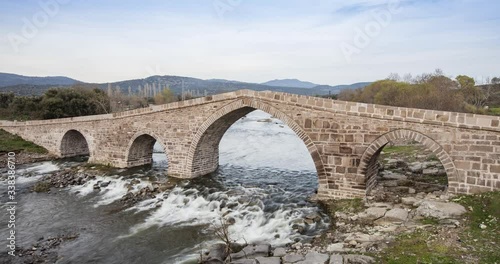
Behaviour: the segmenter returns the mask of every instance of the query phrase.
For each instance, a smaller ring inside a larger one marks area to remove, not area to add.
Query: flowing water
[[[102,176],[81,186],[76,186],[63,189],[53,189],[52,193],[35,193],[28,190],[43,175],[68,167],[78,165],[79,161],[60,161],[29,164],[17,170],[18,205],[16,229],[18,246],[28,248],[40,238],[69,233],[79,233],[78,239],[63,243],[57,251],[62,263],[195,263],[200,251],[216,241],[210,227],[219,223],[222,216],[235,222],[229,228],[232,239],[242,242],[267,242],[277,246],[287,244],[299,239],[308,239],[324,230],[329,222],[317,205],[307,200],[317,189],[317,177],[313,162],[302,141],[285,125],[263,112],[255,111],[234,124],[223,137],[220,146],[220,168],[214,174],[191,181],[181,181],[174,189],[159,194],[152,199],[144,200],[125,210],[119,201],[128,191],[128,182],[138,178],[140,182],[131,191],[136,192],[141,188],[151,185],[151,176],[168,180],[164,175],[169,159],[155,147],[153,166],[117,171],[115,176]],[[302,219],[310,213],[319,213],[323,220],[313,225],[304,225]],[[0,233],[7,236],[7,213],[1,213],[0,218]],[[99,181],[110,181],[109,185],[96,192],[92,186]],[[2,188],[1,199],[3,205],[7,200],[6,188]],[[295,230],[298,224],[303,227],[300,234]],[[4,205],[1,212],[6,212]]]

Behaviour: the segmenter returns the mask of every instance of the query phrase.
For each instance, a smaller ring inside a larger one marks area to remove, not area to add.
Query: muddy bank
[[[14,151],[15,155],[15,164],[18,165],[27,164],[44,161],[49,161],[54,160],[57,158],[47,153],[35,153],[23,151]],[[0,167],[2,168],[6,168],[7,163],[8,159],[8,153],[10,152],[0,152]]]

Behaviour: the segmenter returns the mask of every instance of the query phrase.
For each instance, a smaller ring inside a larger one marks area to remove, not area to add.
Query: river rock
[[[361,255],[346,255],[342,258],[344,258],[344,263],[347,264],[371,264],[375,263],[375,261],[372,257]]]
[[[100,187],[105,187],[110,186],[108,185],[112,182],[110,181],[106,181],[108,182],[102,182],[100,185]]]
[[[337,252],[342,252],[346,251],[342,248],[344,248],[344,243],[336,243],[328,245],[327,249],[326,249],[327,251],[332,253]]]
[[[407,205],[414,206],[418,206],[421,201],[421,200],[418,199],[414,197],[402,197],[401,200],[402,204]]]
[[[230,256],[232,260],[235,260],[247,258],[264,257],[268,257],[270,252],[271,247],[270,244],[259,244],[257,245],[249,245],[239,252],[231,254]]]
[[[407,176],[398,173],[390,172],[392,171],[387,171],[382,173],[383,180],[407,180]]]
[[[338,255],[334,254],[330,256],[330,259],[329,264],[343,264],[343,259],[342,255]]]
[[[284,264],[292,263],[296,263],[300,261],[305,260],[305,257],[303,255],[295,253],[291,253],[286,255],[282,258]]]
[[[431,168],[427,169],[424,169],[422,172],[423,175],[438,175],[439,173],[439,169],[435,168]]]
[[[389,223],[398,223],[405,222],[408,217],[408,213],[409,212],[404,209],[398,208],[394,208],[388,211],[387,211],[384,217],[374,222],[378,225],[383,225]]]
[[[259,264],[256,259],[239,259],[229,262],[231,264]]]
[[[385,208],[379,207],[372,207],[368,208],[363,212],[357,215],[360,220],[370,221],[373,221],[380,218],[384,216],[387,210]]]
[[[307,220],[312,220],[314,222],[320,222],[321,220],[321,216],[316,212],[312,213],[311,213],[305,216],[306,222],[307,224]]]
[[[329,259],[329,255],[315,252],[311,252],[307,253],[304,260],[296,262],[298,264],[325,264],[327,263]]]
[[[256,260],[258,263],[259,264],[281,264],[281,258],[279,257],[257,257]]]
[[[277,257],[281,257],[285,256],[287,252],[286,249],[286,248],[279,247],[275,249],[273,253],[273,256]]]
[[[411,163],[409,167],[408,166],[408,170],[412,172],[413,173],[421,173],[424,168],[423,169],[423,164],[418,162],[414,162],[416,163]]]
[[[423,201],[417,209],[416,208],[417,215],[425,217],[430,217],[439,219],[452,218],[457,217],[465,213],[466,209],[462,205],[454,203],[449,202],[427,201]]]
[[[240,260],[235,260],[228,263],[232,264],[259,264],[256,259],[238,259]]]
[[[222,243],[218,243],[210,246],[209,249],[208,254],[202,257],[201,262],[201,263],[205,264],[209,264],[224,263],[224,261],[228,255],[228,250],[226,245]]]

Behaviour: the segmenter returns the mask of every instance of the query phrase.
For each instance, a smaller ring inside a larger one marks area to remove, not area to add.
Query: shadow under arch
[[[377,160],[384,147],[390,142],[397,139],[402,139],[413,140],[423,145],[436,156],[444,167],[447,175],[448,182],[448,186],[453,182],[457,182],[457,172],[453,161],[447,152],[443,148],[441,145],[431,138],[420,132],[406,129],[397,129],[399,130],[394,130],[382,135],[372,142],[365,151],[362,156],[359,167],[360,175],[357,176],[365,179],[366,192],[368,195],[376,182],[375,180],[378,172]]]
[[[74,157],[79,156],[90,156],[91,153],[89,145],[89,140],[79,131],[75,129],[71,129],[66,131],[63,136],[61,140],[60,147],[60,154],[62,158]]]
[[[192,178],[208,174],[216,170],[219,164],[219,144],[223,136],[230,126],[250,112],[257,110],[261,110],[279,119],[295,132],[296,135],[302,140],[313,160],[319,179],[326,179],[326,173],[322,159],[316,146],[307,134],[294,120],[278,109],[268,104],[256,99],[245,98],[234,101],[220,108],[208,118],[204,122],[198,129],[192,140],[188,153],[186,165],[186,170]]]
[[[153,163],[153,149],[156,142],[160,144],[164,150],[168,158],[166,151],[165,145],[163,143],[154,133],[141,131],[136,133],[129,141],[125,154],[127,167],[135,167]]]

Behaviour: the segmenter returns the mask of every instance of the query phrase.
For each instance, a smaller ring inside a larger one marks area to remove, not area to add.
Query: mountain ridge
[[[0,73],[0,87],[12,86],[19,85],[72,85],[78,83],[82,83],[82,82],[68,77],[62,76],[28,76],[10,73]]]
[[[299,79],[277,79],[262,83],[261,82],[262,85],[283,87],[303,88],[307,88],[308,89],[313,88],[320,85],[311,82],[298,80]]]
[[[366,86],[370,83],[358,83],[347,85],[330,86],[328,85],[317,85],[310,88],[306,88],[278,86],[270,86],[256,83],[252,83],[221,79],[211,79],[205,80],[197,78],[180,76],[166,75],[161,76],[159,75],[150,76],[142,79],[133,79],[107,83],[85,83],[64,76],[58,77],[34,77],[11,74],[4,73],[0,73],[0,84],[8,82],[3,79],[6,75],[12,85],[6,86],[0,85],[0,92],[13,92],[19,95],[40,95],[48,89],[52,87],[67,87],[75,84],[94,85],[103,90],[107,90],[109,85],[115,90],[119,88],[120,92],[127,94],[129,91],[133,94],[143,93],[146,86],[150,89],[154,86],[156,89],[168,87],[175,93],[190,92],[195,96],[201,96],[227,92],[243,89],[249,89],[259,91],[267,90],[305,95],[320,95],[337,94],[343,89],[354,89]],[[18,83],[11,81],[15,79],[11,75],[17,77]],[[26,84],[26,80],[31,81]],[[57,83],[49,83],[57,81]]]

